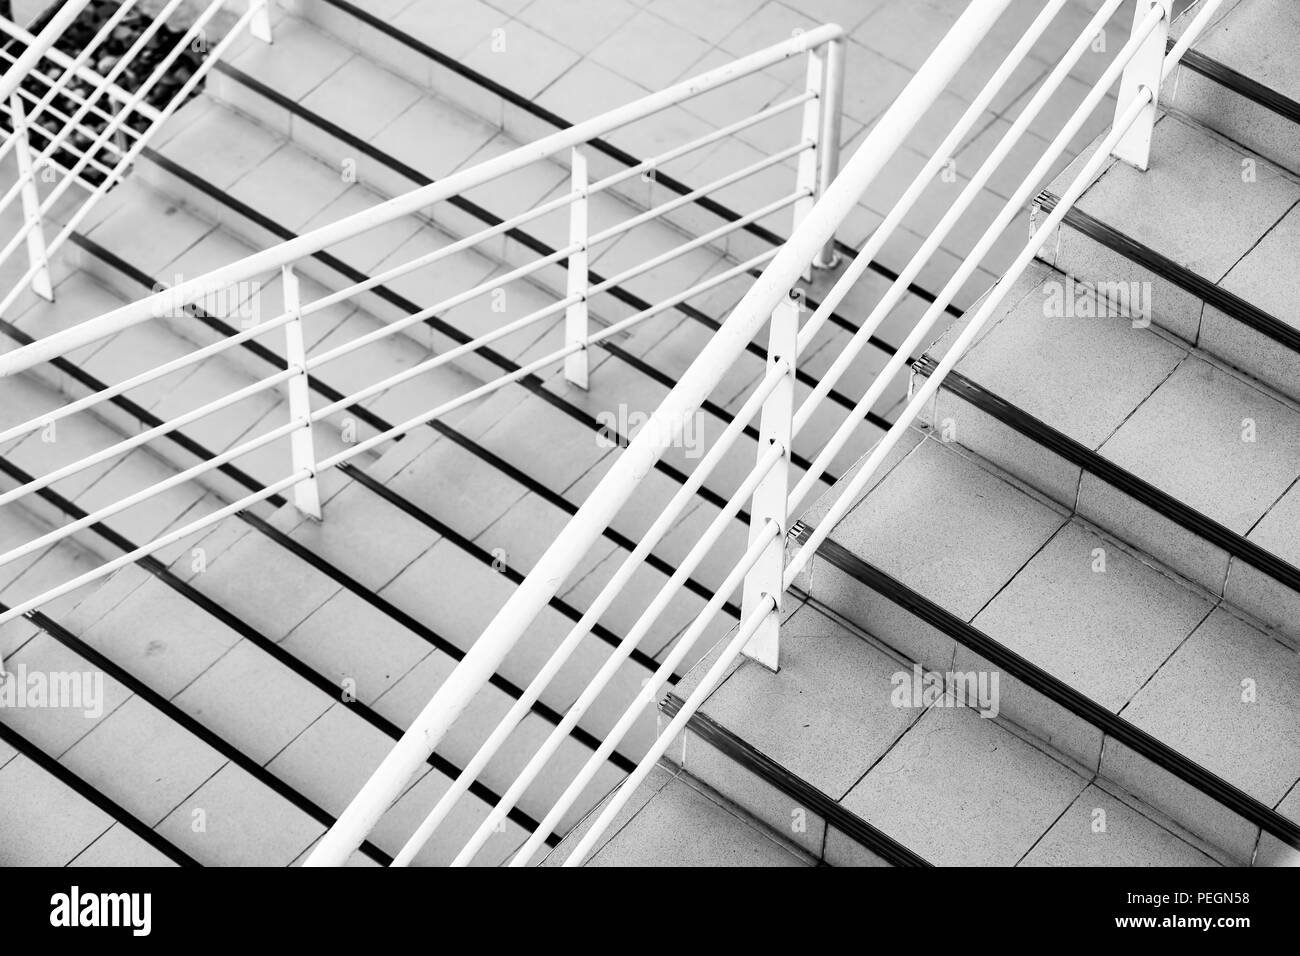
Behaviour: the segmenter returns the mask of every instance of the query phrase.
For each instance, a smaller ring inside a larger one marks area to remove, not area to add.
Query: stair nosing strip
[[[1292,123],[1300,124],[1300,103],[1289,97],[1225,64],[1218,60],[1194,49],[1187,49],[1180,63],[1225,88],[1267,109]],[[1176,45],[1174,37],[1168,37],[1166,44],[1166,53]]]
[[[942,386],[1022,435],[1084,470],[1200,538],[1267,575],[1279,584],[1300,594],[1300,569],[1080,443],[1076,440],[1012,404],[963,374],[954,370],[949,372]],[[928,378],[937,366],[933,357],[926,355],[913,368]]]
[[[264,84],[235,67],[218,62],[219,70],[258,94],[318,127],[330,135],[410,180],[418,187],[431,184],[436,181]],[[672,376],[653,367],[648,361],[623,349],[610,338],[595,345],[642,373],[671,388]],[[479,204],[457,194],[445,201],[492,227],[504,221]],[[554,254],[556,250],[517,226],[506,231],[506,235],[543,257]],[[652,304],[621,286],[614,286],[604,291],[614,299],[639,311],[647,310]],[[721,329],[721,323],[684,301],[673,308],[713,332]],[[842,408],[853,409],[855,404],[841,392],[833,389],[826,396]],[[893,355],[897,350],[873,334],[868,342],[887,355]],[[725,421],[725,411],[709,399],[700,405],[706,411]],[[891,423],[872,412],[868,412],[865,419],[886,431]],[[803,369],[795,369],[801,383],[815,387],[818,381]],[[746,348],[749,353],[766,361],[767,351],[752,341]],[[603,282],[605,277],[589,268],[589,282],[594,285]],[[796,453],[794,459],[796,465],[807,471],[811,462]],[[851,332],[855,329],[844,317],[838,317],[841,329]],[[757,440],[758,430],[751,425],[744,430],[748,436]],[[568,260],[555,262],[557,268],[568,270]],[[817,302],[809,297],[808,306],[814,308]],[[829,486],[835,479],[824,478]]]
[[[1300,825],[1294,822],[1101,705],[1043,669],[827,537],[816,553],[837,569],[948,636],[1110,738],[1122,744],[1242,818],[1290,846],[1300,850]],[[801,521],[790,534],[799,543],[806,543],[814,527]]]
[[[45,752],[8,724],[0,721],[0,739],[112,819],[115,824],[122,826],[176,864],[183,867],[202,867],[201,863],[182,850],[153,828],[149,826],[56,759]],[[107,829],[79,851],[77,855],[89,848],[106,833]]]
[[[324,0],[329,4],[433,61],[507,101],[512,105],[559,129],[571,128],[572,123],[464,64],[345,0]],[[641,160],[603,139],[590,140],[591,146],[617,162],[629,167],[640,164]],[[695,204],[724,220],[733,222],[740,218],[740,214],[706,195],[695,200]],[[786,239],[754,222],[744,227],[746,231],[775,246],[783,245]],[[656,182],[681,196],[691,192],[691,187],[661,172],[656,176]],[[872,259],[867,267],[892,283],[900,274]],[[936,295],[910,282],[906,291],[928,303],[936,301]],[[841,240],[835,239],[836,250],[852,259],[859,252]],[[949,303],[945,311],[957,318],[962,311]]]
[[[686,728],[742,767],[822,818],[827,826],[833,826],[850,839],[897,867],[930,867],[931,863],[860,816],[848,810],[830,796],[761,752],[754,746],[701,711],[696,711],[688,721]],[[669,692],[661,703],[660,709],[668,718],[676,717],[685,701],[674,692]]]
[[[53,639],[122,685],[173,722],[285,800],[327,828],[332,827],[337,818],[210,728],[205,725],[139,678],[73,633],[69,628],[39,609],[28,615],[30,621]],[[393,858],[367,839],[358,848],[376,863],[388,867]]]
[[[1180,265],[1167,257],[1074,206],[1066,212],[1063,223],[1091,239],[1193,295],[1249,328],[1269,338],[1293,352],[1300,353],[1300,330],[1292,327],[1254,304]],[[1044,188],[1035,199],[1035,204],[1049,213],[1059,204],[1059,196]]]
[[[318,671],[283,648],[233,612],[186,581],[180,579],[156,557],[149,555],[137,559],[134,564],[169,587],[206,613],[333,700],[339,689]],[[403,729],[358,699],[348,702],[349,709],[395,741],[401,738]],[[53,506],[77,520],[88,514],[73,502],[47,487],[34,492]],[[97,521],[86,529],[126,553],[136,550],[136,546],[125,536]],[[461,770],[440,754],[432,752],[424,763],[454,780]],[[0,455],[0,472],[23,485],[33,480],[32,476]],[[501,798],[479,780],[470,783],[470,792],[483,801],[495,805]],[[531,832],[540,824],[515,806],[510,812],[510,819]],[[248,523],[260,520],[245,510],[237,514]],[[548,845],[557,845],[560,839],[553,833],[548,838]],[[30,620],[36,610],[24,615]]]

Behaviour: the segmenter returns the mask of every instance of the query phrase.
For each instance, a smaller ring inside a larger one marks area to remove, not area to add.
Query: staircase
[[[740,657],[697,709],[685,706],[748,615],[731,575],[750,523],[732,501],[767,438],[756,419],[707,478],[692,473],[770,372],[766,335],[753,336],[629,503],[615,515],[347,862],[389,865],[513,706],[525,715],[409,863],[451,864],[558,726],[555,755],[484,840],[475,864],[509,863],[594,753],[596,770],[526,862],[561,865],[684,708],[687,727],[584,856],[589,865],[1276,865],[1296,859],[1282,835],[1300,812],[1296,698],[1300,341],[1285,265],[1297,251],[1288,222],[1300,202],[1295,72],[1275,40],[1300,24],[1286,2],[1223,2],[1162,90],[1148,171],[1110,162],[1014,287],[797,578],[780,611],[780,670]],[[108,561],[118,570],[0,625],[0,654],[10,674],[103,674],[101,712],[4,707],[0,723],[0,863],[287,865],[304,862],[509,602],[684,376],[791,232],[786,198],[799,172],[795,111],[589,196],[592,230],[646,220],[590,257],[590,284],[615,279],[588,307],[591,330],[607,329],[699,285],[701,291],[588,347],[586,389],[544,359],[567,334],[564,310],[430,369],[424,364],[570,294],[571,270],[542,269],[381,337],[382,331],[482,283],[504,279],[572,243],[564,208],[469,247],[467,238],[568,194],[575,171],[559,154],[297,260],[290,276],[242,284],[0,380],[0,431],[49,415],[51,427],[0,443],[1,492],[30,484],[32,494],[4,506],[4,552],[78,521],[85,527],[0,567],[0,601],[13,608]],[[544,80],[480,57],[422,3],[393,11],[315,0],[270,8],[274,45],[243,35],[214,64],[201,95],[171,118],[52,260],[53,303],[27,292],[2,318],[5,349],[18,348],[492,160],[588,116],[550,113]],[[897,281],[936,217],[918,206],[798,354],[795,406],[832,370],[838,377],[789,448],[791,485],[813,470],[849,413],[860,425],[814,478],[786,550],[810,538],[862,464],[940,363],[1023,242],[1014,234],[940,306],[937,341],[915,350],[906,339],[976,237],[958,236],[914,277]],[[290,281],[303,302],[339,300],[301,325],[308,357],[375,338],[306,375],[310,409],[327,409],[389,375],[410,376],[314,423],[315,460],[364,449],[318,477],[321,520],[305,515],[279,435],[298,407],[291,387],[258,385],[295,361],[284,335],[248,332],[277,312]],[[707,97],[587,147],[593,181],[737,119]],[[689,502],[533,702],[528,688],[673,498],[695,481]],[[883,216],[859,204],[838,233],[843,261],[802,285],[814,313]],[[211,356],[65,419],[59,409],[198,349]],[[1087,148],[1034,199],[1030,222],[1050,216],[1091,151]],[[897,284],[897,303],[844,370],[836,363],[880,299]],[[149,430],[157,438],[44,486],[45,477]],[[344,294],[347,287],[456,244],[439,265]],[[915,362],[863,413],[857,401],[894,357]],[[755,174],[653,217],[647,211],[749,166]],[[691,569],[663,613],[643,626],[640,612],[685,564]],[[564,716],[612,658],[611,683],[570,721]],[[161,481],[173,486],[100,520],[86,518]],[[714,551],[693,559],[700,530],[725,514]],[[641,690],[667,660],[669,690],[655,704]],[[872,125],[848,109],[842,141],[855,145]],[[803,89],[792,59],[774,71],[781,89]],[[266,443],[198,473],[199,464],[258,440]],[[604,749],[629,700],[636,700],[626,734]],[[472,403],[461,400],[505,374],[515,379]],[[245,398],[199,418],[195,409],[238,393]],[[650,271],[636,270],[686,242],[694,246]],[[705,621],[690,650],[674,650],[699,618]],[[901,704],[934,671],[949,678]],[[450,410],[376,441],[443,404]]]

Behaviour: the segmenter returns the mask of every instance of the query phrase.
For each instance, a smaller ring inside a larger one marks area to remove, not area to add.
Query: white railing
[[[1069,0],[1049,0],[816,309],[804,322],[791,292],[813,264],[827,264],[836,229],[977,48],[1012,0],[973,0],[891,108],[879,118],[837,177],[835,145],[842,77],[843,33],[831,25],[809,32],[333,224],[0,356],[0,376],[17,373],[240,283],[281,274],[285,308],[276,317],[0,434],[0,445],[249,340],[284,328],[286,368],[239,391],[0,496],[0,507],[254,394],[289,386],[289,416],[278,428],[0,557],[0,567],[252,451],[277,442],[291,447],[292,472],[269,486],[0,614],[0,624],[189,535],[253,503],[294,489],[295,504],[318,516],[317,474],[547,366],[563,366],[569,381],[582,386],[589,374],[585,356],[590,347],[727,280],[764,267],[737,306],[310,856],[309,865],[341,865],[368,834],[766,323],[770,323],[767,372],[617,571],[396,857],[397,864],[411,862],[755,419],[760,423],[757,461],[454,861],[465,865],[512,808],[745,506],[750,505],[750,538],[712,597],[511,861],[528,864],[733,594],[742,594],[741,622],[637,768],[603,806],[565,865],[578,865],[741,652],[775,668],[784,593],[994,312],[1014,282],[1112,155],[1145,168],[1160,83],[1223,0],[1206,0],[1176,49],[1164,55],[1173,0],[1141,0],[1126,43],[830,440],[822,446],[810,468],[797,477],[791,466],[791,444],[1124,0],[1107,0],[1042,82],[988,158],[817,384],[796,408],[794,382],[801,355]],[[1119,84],[1119,98],[1112,128],[1009,269],[984,299],[936,370],[912,397],[822,518],[810,539],[786,561],[786,533],[832,460],[940,318],[1007,226],[1022,210],[1110,89]],[[305,257],[534,163],[567,159],[573,179],[568,193],[493,227],[311,302],[300,301],[294,269]],[[303,349],[302,327],[316,312],[439,262],[551,212],[567,210],[570,242],[563,249],[318,355]],[[567,260],[566,293],[550,305],[315,410],[306,402],[306,380],[320,367],[444,311]],[[801,94],[650,160],[591,181],[586,142],[794,56],[807,56],[808,80]],[[564,343],[537,359],[333,455],[317,460],[312,428],[330,416],[552,316]],[[791,110],[802,110],[800,139],[767,159],[596,233],[587,224],[587,199],[675,158]],[[792,159],[797,165],[793,192],[662,255],[594,285],[585,270],[587,252],[686,203],[761,170]],[[596,296],[689,250],[788,208],[794,224],[788,242],[604,328],[593,327],[586,303]]]
[[[150,49],[184,0],[168,0],[120,55],[106,53],[118,27],[136,10],[138,0],[122,0],[83,47],[72,55],[55,45],[89,4],[89,0],[66,0],[38,35],[0,16],[1,43],[22,48],[17,55],[0,46],[0,111],[7,129],[0,150],[0,163],[13,153],[17,176],[0,197],[0,213],[19,198],[24,220],[14,236],[0,238],[0,266],[21,246],[27,247],[28,270],[0,296],[1,315],[28,289],[50,302],[54,296],[49,261],[99,201],[122,178],[165,121],[185,102],[214,64],[245,30],[264,42],[271,42],[268,0],[212,0],[160,58]],[[206,34],[214,28],[214,18],[234,4],[245,10],[229,31],[205,55],[200,65],[160,107],[150,100],[186,51],[207,48]],[[129,89],[120,84],[148,50],[153,66],[143,80]],[[69,209],[61,198],[76,186],[87,195]]]

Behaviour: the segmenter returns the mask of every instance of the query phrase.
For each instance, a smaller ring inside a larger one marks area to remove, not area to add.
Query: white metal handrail
[[[16,154],[17,177],[0,198],[0,211],[20,197],[24,214],[19,230],[0,245],[0,265],[25,244],[28,255],[28,270],[0,296],[0,313],[4,313],[28,288],[49,301],[55,297],[48,262],[100,200],[121,179],[166,120],[183,104],[226,50],[246,31],[265,42],[271,41],[267,0],[239,0],[245,11],[161,109],[147,99],[182,54],[191,48],[232,0],[212,0],[155,64],[136,89],[127,90],[117,82],[152,42],[184,0],[169,0],[136,36],[127,50],[102,75],[86,65],[136,5],[135,0],[123,0],[80,51],[71,56],[54,45],[87,4],[86,0],[64,3],[39,36],[0,16],[0,32],[25,46],[0,79],[0,110],[6,113],[12,130],[0,147],[0,161],[12,151]],[[75,184],[89,193],[52,238],[45,236],[62,196]],[[53,188],[42,196],[39,184],[46,169],[60,174]],[[32,76],[45,87],[39,95],[21,87]],[[74,79],[90,84],[84,96],[71,86]],[[60,97],[75,104],[70,114],[55,104]],[[91,115],[103,121],[101,129],[87,125]],[[56,68],[52,77],[40,69],[44,62]],[[89,139],[88,145],[73,143],[74,133]],[[41,122],[45,117],[55,119],[53,132]],[[72,155],[71,166],[60,160],[62,152]],[[135,119],[143,120],[144,129],[133,128]]]
[[[746,294],[310,856],[308,865],[341,865],[367,835],[765,324],[769,325],[768,369],[683,485],[394,860],[410,864],[693,499],[758,418],[757,461],[454,860],[466,865],[522,796],[748,503],[751,530],[744,553],[516,854],[513,865],[531,861],[732,595],[743,591],[740,625],[636,768],[598,813],[565,865],[578,865],[741,652],[776,667],[782,597],[1035,255],[1112,154],[1143,169],[1150,145],[1160,80],[1223,2],[1207,0],[1171,54],[1164,54],[1173,0],[1141,0],[1127,41],[890,360],[796,483],[791,466],[791,444],[1123,0],[1105,0],[812,392],[795,408],[794,379],[800,356],[1068,0],[1049,0],[811,317],[800,327],[800,311],[790,293],[813,264],[829,264],[836,229],[984,38],[1012,0],[973,0],[837,177],[838,89],[843,75],[843,39],[838,27],[823,27],[0,357],[0,374],[11,375],[240,283],[278,273],[285,291],[284,311],[269,321],[1,433],[1,443],[274,330],[285,329],[285,370],[1,495],[0,507],[253,395],[286,385],[289,416],[277,429],[0,556],[1,566],[266,445],[291,441],[293,466],[289,476],[1,614],[0,625],[248,506],[290,489],[299,508],[319,517],[318,474],[542,369],[562,363],[570,382],[585,386],[590,347],[745,271],[764,267]],[[588,181],[583,144],[668,107],[794,56],[807,55],[805,93],[766,109],[764,118],[803,108],[801,139],[787,149],[597,233],[586,223],[588,197],[759,120],[753,116],[594,183]],[[842,489],[828,514],[788,562],[783,545],[796,510],[1099,103],[1117,82],[1121,85],[1113,126],[938,365]],[[571,190],[535,209],[310,302],[299,298],[295,268],[305,257],[535,162],[568,156]],[[471,248],[549,212],[568,210],[570,243],[555,252],[317,355],[304,349],[302,326],[315,313]],[[307,400],[307,379],[317,368],[503,286],[567,260],[568,283],[555,302],[313,410]],[[564,313],[562,346],[328,457],[318,458],[312,439],[314,425],[394,386],[486,348],[499,339]],[[686,204],[789,159],[797,162],[794,191],[602,282],[592,283],[586,272],[588,250]],[[602,329],[591,328],[587,304],[594,296],[782,209],[794,219],[788,242]]]
[[[308,860],[308,865],[340,865],[379,819],[414,771],[584,553],[766,318],[771,319],[771,369],[689,480],[696,488],[761,408],[764,419],[758,461],[692,551],[458,855],[453,865],[469,863],[640,639],[740,506],[753,495],[750,545],[712,599],[512,860],[513,866],[529,863],[640,712],[653,704],[665,682],[725,598],[746,583],[741,623],[631,775],[616,789],[564,861],[567,867],[584,862],[617,814],[742,652],[774,666],[765,626],[775,632],[784,593],[837,522],[854,505],[884,459],[1006,296],[1010,288],[1112,155],[1145,169],[1160,83],[1222,3],[1208,0],[1169,56],[1164,46],[1172,13],[1170,0],[1139,2],[1129,39],[956,272],[791,493],[787,493],[780,467],[788,464],[789,443],[892,307],[1122,1],[1107,0],[1053,70],[942,220],[796,413],[782,386],[790,384],[798,355],[865,270],[866,266],[1065,2],[1050,1],[802,330],[793,328],[785,295],[838,217],[844,215],[937,91],[927,80],[947,82],[1008,3],[975,0],[727,320],[723,327],[490,625]],[[1117,80],[1121,83],[1114,123],[1047,217],[873,450],[787,565],[781,547],[792,515],[867,412],[1097,106]],[[397,866],[410,863],[639,565],[680,513],[691,492],[684,487],[396,857]],[[775,553],[776,578],[762,566],[765,553]],[[775,494],[764,500],[761,487],[776,475]]]

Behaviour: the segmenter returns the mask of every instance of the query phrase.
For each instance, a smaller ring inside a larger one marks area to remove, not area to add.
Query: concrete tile
[[[1300,756],[1288,742],[1296,740],[1300,718],[1293,704],[1293,690],[1300,682],[1300,667],[1290,649],[1220,609],[1201,625],[1123,711],[1123,716],[1196,762],[1270,804],[1278,802],[1300,775]]]
[[[154,848],[121,824],[114,824],[107,831],[69,862],[70,867],[173,867],[177,865],[158,850]]]
[[[232,59],[233,65],[251,74],[272,88],[295,100],[300,99],[343,65],[353,55],[351,51],[329,38],[313,25],[297,18],[291,18],[275,30],[273,45],[252,43]]]
[[[138,697],[132,697],[66,753],[62,762],[85,780],[151,826],[156,825],[182,800],[222,767],[225,759]]]
[[[1214,860],[1150,819],[1091,784],[1017,865],[1026,866],[1215,866]]]
[[[242,641],[174,699],[178,706],[240,747],[241,751],[264,764],[330,706],[329,699],[313,686],[284,667],[274,665],[266,653],[247,641]]]
[[[1300,11],[1284,0],[1263,0],[1263,2],[1239,4],[1230,11],[1196,45],[1198,50],[1276,91],[1294,99],[1300,99],[1300,74],[1297,70],[1286,39],[1294,28],[1300,28]]]
[[[361,55],[357,55],[342,65],[300,101],[304,107],[326,117],[356,135],[368,140],[409,107],[420,97],[420,91],[410,83],[388,72]]]
[[[238,642],[238,635],[184,596],[155,578],[150,578],[86,630],[82,638],[169,698],[180,691]]]
[[[780,672],[775,674],[750,661],[743,664],[710,698],[704,709],[710,718],[735,731],[768,756],[836,799],[840,799],[920,714],[918,709],[896,707],[891,698],[893,674],[908,669],[818,611],[803,607],[782,627]]]
[[[1300,865],[1300,852],[1280,841],[1270,834],[1264,833],[1261,838],[1253,864],[1257,866],[1293,866]],[[1275,809],[1294,820],[1300,815],[1300,788],[1293,788],[1287,796]]]
[[[1169,114],[1158,123],[1154,137],[1152,166],[1145,174],[1124,163],[1115,163],[1083,197],[1077,207],[1199,274],[1217,282],[1300,198],[1300,186],[1266,163],[1259,163],[1254,181],[1243,181],[1243,150]],[[1216,228],[1207,233],[1202,225],[1214,221]]]
[[[436,97],[423,95],[376,134],[371,142],[380,150],[435,179],[447,176],[483,147],[497,132],[492,125]]]
[[[1086,787],[1085,779],[967,707],[931,707],[840,803],[938,865],[1010,865],[1021,858]]]
[[[583,59],[543,92],[536,100],[537,104],[557,113],[572,122],[580,122],[636,100],[648,94],[648,90],[610,68],[589,59]]]
[[[1225,597],[1239,607],[1245,608],[1293,640],[1300,639],[1300,597],[1288,588],[1280,587],[1272,577],[1240,560],[1233,561],[1225,588]],[[1292,565],[1300,565],[1300,538],[1295,531],[1300,525],[1300,486],[1294,484],[1247,535],[1248,539]]]
[[[641,11],[624,23],[607,39],[590,52],[591,59],[651,91],[663,89],[709,51],[709,45],[692,34],[649,12]]]
[[[205,866],[286,866],[323,832],[323,827],[242,770],[228,764],[185,800],[156,828]]]
[[[1075,522],[1067,524],[974,619],[974,626],[1109,709],[1119,711],[1211,609],[1211,602],[1129,555]],[[1097,572],[1098,548],[1104,552],[1104,572]]]
[[[293,630],[282,644],[286,650],[328,678],[341,689],[345,687],[363,703],[371,703],[433,650],[426,641],[349,591],[340,591]]]
[[[113,819],[24,756],[11,760],[0,769],[0,797],[6,810],[0,818],[0,863],[7,867],[28,866],[64,866],[113,824]]]
[[[170,160],[221,189],[226,189],[248,172],[261,164],[279,148],[281,141],[275,134],[228,109],[216,109],[206,114],[202,121],[191,125],[169,140],[162,152]]]
[[[481,41],[463,58],[466,65],[523,96],[531,98],[537,95],[576,63],[582,56],[544,33],[533,29],[516,20],[512,21]]]
[[[934,442],[925,442],[896,468],[836,527],[834,540],[964,619],[970,619],[1050,537],[1064,521],[1060,515],[968,460]]]
[[[337,702],[267,763],[267,769],[281,779],[292,782],[295,789],[333,815],[340,815],[395,744],[391,738],[349,710],[346,704]]]
[[[630,821],[585,862],[589,866],[798,866],[807,863],[773,840],[770,836],[707,795],[678,778],[662,787]]]
[[[1300,414],[1233,376],[1197,359],[1188,359],[1162,384],[1098,450],[1107,458],[1237,532],[1245,533],[1300,474]],[[1255,439],[1249,440],[1252,425]]]
[[[248,204],[287,228],[298,231],[328,204],[344,192],[349,185],[339,169],[325,165],[291,144],[285,144],[230,186],[230,195]],[[286,182],[294,182],[295,189],[284,189]]]
[[[652,0],[644,6],[651,13],[678,27],[689,31],[710,44],[717,44],[753,14],[755,5],[751,0],[722,0],[704,5],[694,3],[689,0]],[[555,6],[563,6],[562,1]]]
[[[526,492],[518,483],[459,444],[442,437],[387,482],[393,491],[444,521],[467,537],[476,538]]]
[[[1079,305],[1066,278],[1056,273],[1018,302],[958,364],[958,371],[1023,410],[1094,450],[1167,378],[1187,352],[1145,329],[1134,328],[1132,319],[1113,314],[1091,318],[1057,313],[1060,303]],[[1089,362],[1078,362],[1079,355],[1089,355]]]
[[[517,15],[518,20],[583,55],[588,54],[639,12],[637,6],[625,0],[585,0],[581,3],[570,0],[532,0]]]

